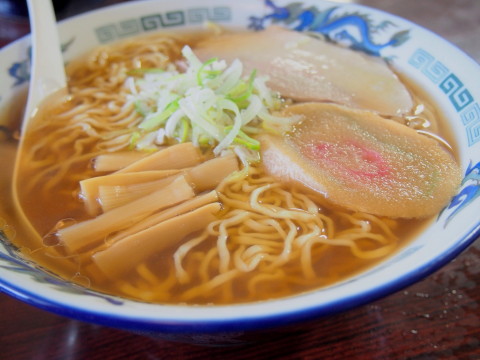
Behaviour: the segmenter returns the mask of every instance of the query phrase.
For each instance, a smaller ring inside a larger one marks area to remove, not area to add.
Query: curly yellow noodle
[[[214,289],[229,281],[230,281],[240,273],[240,270],[234,269],[218,275],[214,277],[208,282],[198,286],[191,288],[183,293],[180,297],[184,301],[188,301],[198,297],[202,297],[204,296]]]
[[[290,191],[282,189],[282,185],[270,179],[268,183],[262,181],[262,168],[252,166],[247,176],[241,181],[243,184],[224,182],[219,186],[220,196],[225,208],[222,217],[199,236],[181,245],[175,254],[177,276],[181,279],[188,278],[189,282],[194,281],[188,268],[184,267],[180,264],[187,259],[192,248],[204,242],[210,237],[216,239],[216,249],[208,249],[199,268],[201,284],[188,291],[183,299],[198,300],[207,295],[202,291],[209,291],[223,282],[221,274],[228,274],[229,279],[239,279],[247,273],[255,274],[248,281],[248,292],[252,292],[256,285],[287,264],[298,264],[306,281],[313,281],[317,276],[315,268],[315,259],[322,255],[329,246],[349,248],[354,256],[364,259],[382,257],[393,251],[397,245],[397,241],[389,227],[376,217],[366,214],[339,212],[336,220],[320,212],[320,207],[314,199],[294,189]],[[334,224],[341,219],[350,224],[346,229],[336,232]],[[382,234],[376,234],[368,232],[374,225]],[[363,242],[368,242],[368,248],[361,247]]]
[[[110,281],[98,274],[90,274],[92,285],[127,297],[154,302],[222,303],[251,301],[295,293],[329,285],[354,273],[350,268],[361,269],[393,253],[399,246],[399,221],[341,209],[329,203],[323,195],[280,182],[266,174],[261,164],[254,164],[223,181],[216,189],[223,207],[218,218],[204,229],[185,239],[164,253],[138,265],[126,279]],[[91,165],[92,159],[101,154],[129,150],[132,129],[136,129],[142,119],[129,96],[132,83],[128,72],[140,68],[164,68],[180,57],[182,47],[189,41],[187,36],[156,35],[98,48],[91,54],[68,66],[70,96],[62,103],[47,109],[48,115],[36,124],[26,139],[29,150],[22,164],[22,184],[26,194],[23,201],[30,201],[31,194],[39,192],[35,199],[49,200],[52,192],[61,197],[60,203],[65,202],[65,218],[72,217],[81,222],[87,215],[73,206],[71,199],[78,191],[78,181],[97,175]],[[93,266],[90,253],[68,258],[75,273],[99,270]],[[409,126],[421,129],[425,123],[423,119],[435,118],[434,110],[426,105],[421,115],[412,117]],[[67,258],[60,246],[49,251],[50,255]],[[422,95],[414,91],[414,101],[422,104]],[[105,242],[94,250],[107,246],[108,237]],[[75,276],[79,281],[83,274]]]
[[[210,269],[214,269],[216,263],[218,267],[218,262],[216,257],[218,256],[218,250],[215,246],[207,252],[198,269],[199,276],[202,282],[206,282],[211,278],[210,273]]]
[[[174,261],[177,274],[179,282],[182,284],[188,283],[190,281],[190,277],[184,269],[182,265],[182,261],[186,254],[190,251],[195,247],[204,241],[208,238],[208,233],[203,233],[203,234],[181,245],[176,251],[174,255]]]

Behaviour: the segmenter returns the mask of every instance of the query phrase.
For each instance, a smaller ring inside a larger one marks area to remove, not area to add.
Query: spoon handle
[[[43,240],[26,215],[20,201],[19,190],[19,179],[21,175],[20,166],[21,161],[24,151],[24,139],[31,120],[35,114],[40,103],[47,97],[55,92],[64,91],[66,94],[67,87],[66,78],[54,11],[51,0],[27,0],[31,30],[31,44],[32,44],[30,81],[27,100],[21,130],[22,135],[20,139],[14,171],[12,186],[13,201],[19,223],[29,237],[36,240],[40,245]]]
[[[31,39],[32,47],[31,62],[32,64],[28,97],[23,124],[24,129],[36,110],[38,106],[46,97],[63,88],[67,85],[64,65],[53,6],[51,0],[27,0],[31,30]]]

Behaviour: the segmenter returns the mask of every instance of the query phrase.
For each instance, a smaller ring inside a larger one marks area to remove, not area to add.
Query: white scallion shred
[[[297,119],[281,117],[273,113],[281,109],[283,100],[265,85],[268,79],[257,75],[255,71],[250,74],[243,74],[243,65],[239,60],[235,60],[228,66],[225,61],[214,58],[204,62],[200,61],[188,45],[181,51],[187,66],[183,72],[178,71],[173,65],[165,69],[136,69],[130,73],[125,85],[129,92],[129,100],[143,119],[137,128],[133,129],[130,146],[139,150],[150,150],[167,142],[171,139],[181,142],[190,141],[198,147],[211,146],[216,156],[227,149],[233,150],[244,164],[256,161],[259,157],[259,143],[252,136],[262,131],[283,132],[288,131]]]

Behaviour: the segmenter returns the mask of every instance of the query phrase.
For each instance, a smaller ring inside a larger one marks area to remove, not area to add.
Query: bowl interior
[[[5,224],[0,223],[3,238],[0,247],[0,289],[27,302],[55,312],[95,322],[145,330],[185,331],[194,329],[208,331],[254,328],[302,320],[347,309],[395,291],[427,275],[454,257],[478,236],[480,225],[479,215],[480,125],[480,75],[479,66],[454,46],[432,33],[405,20],[383,12],[357,5],[332,3],[325,1],[305,1],[299,5],[305,11],[312,7],[325,16],[323,28],[317,24],[315,30],[343,44],[386,58],[399,73],[410,79],[429,94],[448,123],[453,142],[457,145],[458,157],[465,176],[457,196],[420,235],[393,256],[374,268],[327,288],[285,299],[250,304],[213,307],[203,306],[197,307],[152,305],[101,294],[63,281],[19,256],[8,244],[8,237],[13,236]],[[64,55],[67,62],[98,46],[112,43],[129,37],[161,31],[190,31],[201,28],[206,20],[231,28],[259,29],[272,23],[291,28],[308,26],[300,16],[295,17],[289,2],[247,0],[240,2],[179,0],[175,2],[165,1],[138,1],[95,11],[63,21],[59,26]],[[1,140],[7,142],[21,113],[22,104],[29,78],[29,36],[0,50],[0,127],[5,134]],[[8,220],[12,210],[8,199],[1,199],[0,216]],[[11,174],[7,171],[1,180],[1,187],[8,188]],[[375,32],[374,27],[387,22],[394,25]],[[14,152],[13,145],[1,152]]]

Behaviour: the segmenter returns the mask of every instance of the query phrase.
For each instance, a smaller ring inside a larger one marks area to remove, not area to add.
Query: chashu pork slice
[[[261,135],[260,139],[262,160],[266,169],[267,173],[283,181],[299,184],[322,194],[333,203],[355,211],[361,211],[381,216],[400,218],[421,218],[431,216],[438,213],[455,193],[461,181],[461,171],[454,159],[437,141],[423,135],[418,134],[415,130],[367,111],[355,110],[333,104],[307,103],[292,106],[286,109],[286,115],[302,115],[302,120],[288,136]]]
[[[240,59],[244,66],[244,72],[248,73],[255,69],[261,74],[269,77],[268,86],[283,96],[300,102],[313,101],[327,101],[362,109],[367,109],[386,115],[399,115],[409,112],[413,105],[411,96],[401,81],[382,59],[344,48],[298,32],[276,27],[270,27],[264,31],[256,32],[230,33],[207,39],[197,44],[194,49],[195,54],[204,61],[214,57],[231,62],[235,59]]]

